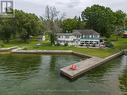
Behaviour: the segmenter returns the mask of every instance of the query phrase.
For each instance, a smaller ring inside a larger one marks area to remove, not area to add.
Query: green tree
[[[35,36],[41,34],[42,34],[42,33],[44,30],[44,25],[40,19],[40,18],[35,15],[36,14],[26,13],[21,10],[15,10],[15,17],[13,18],[0,17],[0,39],[4,41],[4,42],[8,42],[12,39],[18,38],[22,39],[20,40],[26,42],[30,39],[30,36]]]
[[[2,42],[8,43],[12,37],[13,34],[14,36],[14,29],[15,31],[14,27],[14,23],[13,19],[5,18],[7,19],[3,18],[0,18],[0,39],[4,41]]]
[[[64,21],[63,19],[62,26],[64,32],[72,32],[74,28],[75,30],[77,26],[77,20],[73,19],[65,19]]]
[[[123,26],[123,22],[126,16],[126,15],[123,11],[119,10],[115,12],[114,13],[114,14],[116,18],[115,24],[118,26]]]
[[[122,31],[123,31],[124,26],[124,22],[126,15],[123,11],[119,10],[115,12],[114,13],[114,14],[116,18],[115,24],[116,28],[115,30],[116,34],[118,34]]]
[[[124,29],[126,29],[127,31],[127,15],[124,19]]]
[[[69,19],[71,18],[63,20],[61,28],[62,27],[63,28],[63,32],[71,32],[75,29],[84,29],[85,28],[85,24],[82,20],[81,22],[81,18],[79,17],[74,17],[73,19]]]
[[[22,40],[25,42],[30,39],[30,36],[34,36],[39,34],[39,33],[43,32],[44,27],[42,22],[41,21],[35,14],[27,13],[24,12],[19,10],[16,10],[15,13],[15,22],[16,32],[17,34],[21,39]]]
[[[114,24],[115,26],[115,30],[116,40],[120,39],[119,38],[119,37],[123,31],[124,27],[124,22],[126,15],[123,11],[119,10],[115,12],[114,13],[114,14],[116,18],[116,20]]]
[[[87,23],[87,28],[90,28],[95,30],[101,34],[101,35],[106,37],[110,37],[110,36],[114,31],[115,27],[114,25],[116,18],[114,15],[114,13],[110,8],[98,5],[94,5],[90,7],[88,7],[83,11],[81,15],[84,22],[85,20]]]

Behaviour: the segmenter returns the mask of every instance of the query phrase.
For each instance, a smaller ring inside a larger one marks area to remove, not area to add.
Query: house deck
[[[77,66],[77,70],[73,70],[69,68],[71,68],[71,65],[63,68],[59,70],[62,72],[61,73],[68,77],[72,79],[86,72],[91,69],[97,67],[95,66],[101,65],[98,63],[101,63],[103,59],[101,58],[95,57],[93,57],[82,61],[75,64]]]

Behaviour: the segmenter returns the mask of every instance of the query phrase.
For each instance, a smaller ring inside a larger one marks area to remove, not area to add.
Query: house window
[[[97,38],[96,34],[95,36],[94,34],[94,38]]]
[[[79,34],[78,36],[77,34],[77,38],[80,38]]]
[[[89,35],[84,36],[87,38],[89,38]]]
[[[85,38],[85,35],[82,35],[82,38]]]
[[[95,38],[99,38],[99,35],[95,35]]]
[[[90,38],[92,38],[92,35],[89,35]]]
[[[69,37],[70,36],[66,36],[64,37],[68,39]]]
[[[81,37],[83,40],[84,36],[84,35],[82,35]]]

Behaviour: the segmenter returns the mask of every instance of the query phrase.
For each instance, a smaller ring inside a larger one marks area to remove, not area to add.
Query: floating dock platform
[[[109,61],[112,60],[112,59],[117,57],[123,54],[123,51],[121,51],[117,53],[103,59],[103,58],[96,57],[92,57],[88,59],[84,60],[74,64],[75,66],[76,64],[77,68],[76,70],[72,70],[71,67],[72,65],[65,67],[61,68],[60,70],[62,74],[71,79],[75,78],[88,71],[96,67]]]
[[[84,73],[85,72],[86,72],[91,69],[98,65],[98,63],[102,61],[104,59],[96,57],[92,57],[92,58],[87,59],[79,62],[75,64],[77,67],[77,69],[76,70],[72,70],[71,67],[72,65],[65,67],[60,69],[61,73],[68,77],[72,79]]]

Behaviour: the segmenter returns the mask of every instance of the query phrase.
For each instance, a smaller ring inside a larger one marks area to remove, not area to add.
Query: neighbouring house
[[[127,30],[124,30],[123,37],[126,38],[127,38]]]
[[[75,45],[74,42],[74,38],[75,38],[73,34],[74,33],[57,33],[56,36],[56,43],[58,43],[62,45],[66,44],[71,45]]]
[[[43,35],[39,35],[36,39],[39,41],[45,41],[45,36]]]
[[[56,43],[58,43],[62,45],[66,44],[70,45],[81,46],[89,46],[96,47],[100,46],[101,43],[103,43],[103,39],[101,39],[100,34],[95,31],[91,29],[87,30],[73,30],[73,33],[57,33],[56,36]]]

